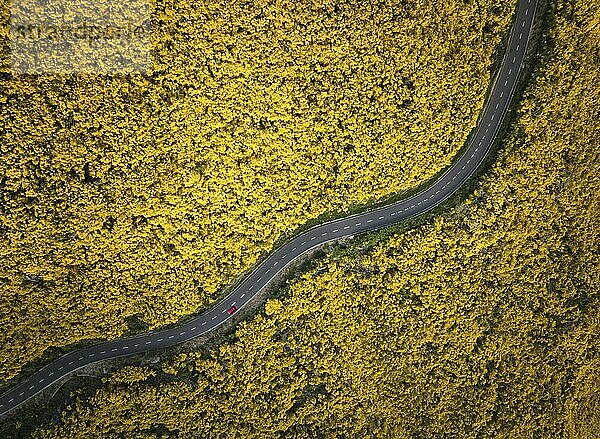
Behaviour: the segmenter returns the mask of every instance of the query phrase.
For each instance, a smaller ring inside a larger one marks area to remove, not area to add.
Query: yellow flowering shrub
[[[600,9],[597,1],[560,1],[552,7],[543,60],[519,107],[518,118],[497,161],[474,194],[459,208],[406,233],[361,238],[354,246],[330,253],[268,304],[266,310],[238,327],[234,340],[215,348],[188,353],[178,381],[117,391],[102,390],[63,416],[61,423],[36,432],[36,438],[103,438],[107,432],[122,438],[152,437],[159,432],[165,437],[216,437],[231,438],[330,437],[593,438],[600,429],[599,405],[600,385],[600,261],[598,254],[600,159],[597,153],[600,140],[598,48],[600,44]]]

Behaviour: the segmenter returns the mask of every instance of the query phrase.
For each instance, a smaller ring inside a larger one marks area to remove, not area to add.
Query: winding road
[[[297,236],[275,251],[253,271],[226,297],[205,313],[181,326],[99,344],[68,353],[35,373],[0,396],[0,416],[6,414],[60,379],[87,365],[98,361],[165,348],[184,342],[212,331],[232,316],[226,311],[234,305],[239,309],[245,305],[293,261],[310,250],[327,242],[392,225],[430,210],[442,203],[458,190],[479,167],[490,150],[511,102],[520,75],[529,41],[538,0],[519,0],[503,62],[491,87],[487,102],[468,146],[460,158],[426,189],[404,200],[363,213],[332,221],[314,227]]]

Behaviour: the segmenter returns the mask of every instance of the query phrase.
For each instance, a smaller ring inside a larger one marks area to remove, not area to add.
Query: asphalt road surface
[[[308,251],[327,242],[392,225],[432,209],[450,197],[477,169],[489,152],[510,104],[523,64],[538,0],[519,0],[508,44],[504,58],[475,131],[467,148],[460,158],[428,188],[404,200],[374,210],[325,223],[307,230],[275,251],[249,275],[225,298],[204,314],[178,327],[95,345],[69,353],[41,369],[0,396],[0,416],[12,410],[61,378],[85,366],[98,361],[165,348],[205,334],[214,329],[231,317],[227,311],[233,305],[240,309],[290,263]]]

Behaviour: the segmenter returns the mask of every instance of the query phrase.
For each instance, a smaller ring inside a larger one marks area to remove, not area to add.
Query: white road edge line
[[[516,81],[515,79],[509,94],[514,90]],[[474,152],[466,163],[469,164],[474,156]],[[452,178],[454,181],[456,177],[460,175],[460,170]],[[130,346],[126,345],[127,346],[122,346],[122,350],[129,349]],[[45,377],[38,380],[40,384],[45,381]],[[88,357],[93,357],[97,354],[93,353],[89,353]],[[50,372],[47,376],[49,377],[54,375],[56,372]],[[526,20],[523,20],[522,27],[525,28],[526,24]],[[442,188],[443,189],[448,186],[451,182],[447,182]],[[525,9],[525,16],[528,16],[529,9]],[[516,56],[513,56],[512,63],[514,64],[516,61]],[[521,31],[519,34],[519,40],[521,40],[523,34]],[[510,68],[508,72],[509,77],[512,73],[512,68]],[[516,51],[519,52],[520,48],[519,44],[517,44]],[[288,255],[288,254],[281,256],[281,259],[285,259]],[[65,366],[59,366],[58,371],[62,370]],[[504,91],[501,91],[500,98],[503,98]],[[219,316],[217,314],[211,318],[214,320]],[[28,388],[31,390],[35,388],[35,384]],[[373,219],[370,219],[365,222],[369,223],[373,222]],[[184,331],[179,334],[180,336],[184,335],[187,331]],[[425,201],[419,201],[416,205],[420,205]],[[80,357],[77,361],[82,361],[85,357]],[[67,365],[72,365],[75,361],[70,361]],[[508,82],[508,78],[504,83],[506,88]],[[466,165],[462,165],[461,171],[465,169]],[[100,354],[104,355],[107,351],[101,351]],[[332,233],[335,233],[339,231],[339,229],[335,229]],[[164,340],[163,338],[155,340],[159,342]],[[111,349],[111,352],[115,352],[119,349]],[[152,341],[146,341],[147,345],[152,343]],[[345,230],[350,228],[350,226],[343,227]],[[493,121],[495,113],[490,117]],[[272,266],[276,266],[279,262],[275,262]],[[22,396],[25,392],[21,392],[18,396]],[[381,220],[386,217],[382,216],[378,218]],[[414,209],[415,205],[414,204],[409,207]],[[321,235],[325,236],[329,233],[326,232]],[[296,252],[296,246],[291,250]],[[201,324],[206,326],[207,322],[206,321]],[[11,398],[8,402],[14,401],[14,398]],[[172,336],[167,337],[170,339],[174,338],[173,334]],[[496,104],[496,109],[498,109],[499,103]],[[356,226],[359,226],[363,223],[357,223]],[[245,293],[240,296],[242,299],[245,295]],[[520,67],[523,67],[523,62],[521,62]],[[436,190],[437,195],[441,190]],[[396,215],[395,213],[391,213],[390,216]],[[134,347],[140,346],[139,344],[135,344]],[[531,3],[531,0],[527,0],[527,3]],[[430,195],[429,198],[433,198],[434,195]],[[236,302],[233,302],[232,306],[235,306]],[[488,128],[485,131],[486,135],[488,132]],[[4,406],[3,404],[0,404],[0,408]],[[404,211],[409,210],[408,206]],[[311,240],[313,240],[317,237],[312,237]],[[190,330],[194,330],[198,327],[195,327]],[[509,101],[513,97],[509,96]],[[485,139],[485,135],[482,138],[483,141]],[[475,148],[475,152],[477,152],[478,148]],[[479,146],[483,143],[480,141]],[[305,240],[302,245],[306,244]],[[270,269],[265,272],[269,273]],[[517,70],[517,77],[519,72]],[[488,123],[488,127],[491,125]],[[515,22],[515,27],[517,25]],[[252,286],[249,287],[252,289]],[[259,278],[259,280],[263,278]]]

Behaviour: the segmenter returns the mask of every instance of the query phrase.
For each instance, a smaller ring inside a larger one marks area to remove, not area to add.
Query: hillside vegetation
[[[599,255],[600,169],[600,137],[598,48],[600,44],[600,10],[598,1],[559,1],[553,7],[541,64],[520,105],[517,119],[494,166],[474,194],[458,209],[413,230],[388,237],[373,235],[360,239],[354,246],[332,252],[264,306],[264,312],[239,326],[234,339],[215,349],[181,354],[156,371],[128,369],[108,379],[107,387],[63,415],[60,424],[34,434],[36,438],[147,437],[340,438],[344,437],[595,438],[600,430],[600,263]]]
[[[417,186],[448,165],[474,125],[488,84],[493,51],[508,26],[515,0],[467,2],[459,1],[303,2],[185,1],[157,0],[153,10],[153,73],[148,75],[2,75],[0,169],[0,332],[2,336],[0,380],[15,376],[26,362],[38,358],[50,346],[64,346],[85,339],[118,337],[126,332],[169,323],[204,307],[219,296],[219,288],[232,283],[281,237],[310,219]],[[8,19],[8,2],[3,0],[3,18]]]

